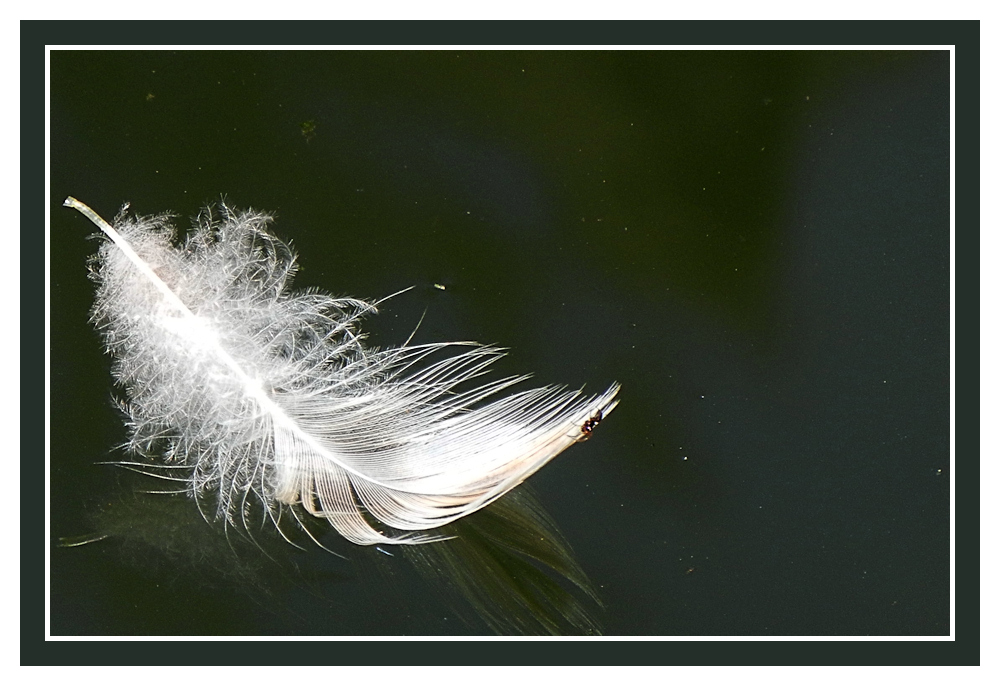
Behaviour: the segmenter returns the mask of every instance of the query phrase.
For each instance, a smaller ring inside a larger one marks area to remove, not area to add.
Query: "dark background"
[[[534,372],[537,383],[564,383],[597,391],[618,380],[623,402],[586,444],[571,448],[529,481],[535,496],[557,523],[605,605],[594,611],[606,635],[948,635],[949,631],[949,54],[943,51],[577,52],[56,52],[51,57],[52,512],[51,630],[54,635],[184,634],[476,634],[403,559],[347,549],[348,563],[317,550],[295,554],[297,574],[279,583],[253,562],[231,563],[205,539],[168,535],[132,511],[134,484],[113,468],[93,463],[122,457],[111,449],[126,435],[110,399],[111,379],[98,336],[86,320],[94,289],[85,276],[92,226],[60,202],[71,193],[110,220],[125,200],[141,215],[172,209],[184,218],[224,193],[230,205],[274,211],[277,234],[294,242],[303,268],[295,284],[374,299],[414,284],[367,323],[373,345],[400,344],[426,313],[416,340],[476,340],[512,348],[497,373]],[[171,522],[199,530],[195,505],[184,501],[164,516]],[[115,535],[74,549],[55,547],[59,539],[97,531]]]

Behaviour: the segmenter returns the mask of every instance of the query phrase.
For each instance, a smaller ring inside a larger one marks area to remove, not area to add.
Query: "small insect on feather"
[[[98,287],[91,318],[103,335],[117,384],[123,389],[130,437],[128,448],[148,460],[129,464],[148,467],[151,461],[187,474],[184,488],[227,524],[246,526],[247,503],[257,498],[276,524],[283,507],[296,504],[315,517],[327,520],[345,539],[361,545],[426,543],[442,537],[425,533],[478,510],[510,491],[567,447],[584,438],[617,406],[618,384],[595,397],[553,386],[519,391],[486,401],[528,377],[506,377],[469,388],[465,382],[481,377],[504,350],[468,342],[433,343],[378,350],[363,345],[358,319],[377,310],[374,304],[351,298],[335,298],[315,290],[292,290],[297,260],[289,245],[269,232],[270,216],[254,211],[237,212],[223,205],[202,211],[185,239],[179,243],[169,215],[117,218],[114,227],[72,196],[64,203],[86,215],[108,238],[92,261],[91,274]]]
[[[598,409],[593,416],[587,419],[580,428],[581,434],[577,441],[584,441],[590,438],[593,432],[593,431],[603,418],[603,413],[601,409]]]

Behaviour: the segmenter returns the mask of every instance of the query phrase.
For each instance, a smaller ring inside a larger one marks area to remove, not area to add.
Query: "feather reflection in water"
[[[101,502],[87,514],[92,534],[61,539],[61,548],[101,547],[103,559],[113,550],[127,571],[101,574],[115,588],[100,595],[105,599],[91,610],[97,623],[114,631],[119,621],[148,633],[203,633],[202,614],[208,598],[219,614],[214,623],[216,632],[309,635],[345,635],[369,632],[388,634],[399,633],[403,615],[412,616],[410,631],[426,634],[599,635],[597,594],[556,527],[528,490],[520,487],[489,507],[444,528],[450,539],[427,545],[393,548],[394,557],[385,557],[374,547],[356,547],[311,523],[312,532],[336,557],[316,549],[299,526],[289,527],[281,534],[272,526],[249,535],[231,528],[224,535],[222,522],[208,522],[178,494],[146,493],[150,477],[133,475],[132,491]],[[236,593],[260,607],[269,619],[247,626],[246,602],[221,604],[215,599]],[[169,602],[171,613],[151,611],[148,587],[177,589],[159,602]],[[74,558],[59,561],[85,574],[87,560],[81,561],[82,549],[53,553]],[[361,617],[350,614],[344,600],[361,592],[365,609]],[[434,621],[450,610],[466,627]],[[143,581],[121,585],[121,578]],[[414,569],[420,576],[406,581]],[[447,606],[437,608],[435,597]]]

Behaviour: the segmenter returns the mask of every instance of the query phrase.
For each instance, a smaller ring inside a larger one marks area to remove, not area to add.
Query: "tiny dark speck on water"
[[[308,120],[300,124],[301,135],[306,139],[307,142],[311,140],[315,136],[316,126],[315,120]]]

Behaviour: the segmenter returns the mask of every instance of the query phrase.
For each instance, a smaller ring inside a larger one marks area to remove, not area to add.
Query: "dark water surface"
[[[52,507],[51,628],[53,635],[204,634],[368,635],[569,632],[632,635],[947,635],[949,628],[948,268],[949,63],[947,52],[152,52],[54,52],[51,63],[52,229]],[[125,200],[141,215],[171,210],[185,218],[224,193],[230,204],[276,212],[276,233],[294,242],[303,266],[295,284],[373,300],[412,285],[366,323],[372,345],[401,344],[424,315],[416,341],[473,340],[510,347],[496,374],[534,372],[537,384],[563,383],[596,392],[620,381],[622,403],[585,444],[574,446],[529,480],[531,490],[475,517],[452,547],[438,552],[361,549],[318,533],[344,560],[306,544],[304,552],[261,533],[263,552],[205,525],[191,500],[137,493],[150,487],[99,461],[119,458],[125,431],[112,402],[109,363],[87,318],[94,291],[86,276],[90,225],[60,202],[71,193],[110,220]],[[55,547],[59,537],[107,535],[80,547]],[[553,547],[539,547],[535,528],[552,532]]]

